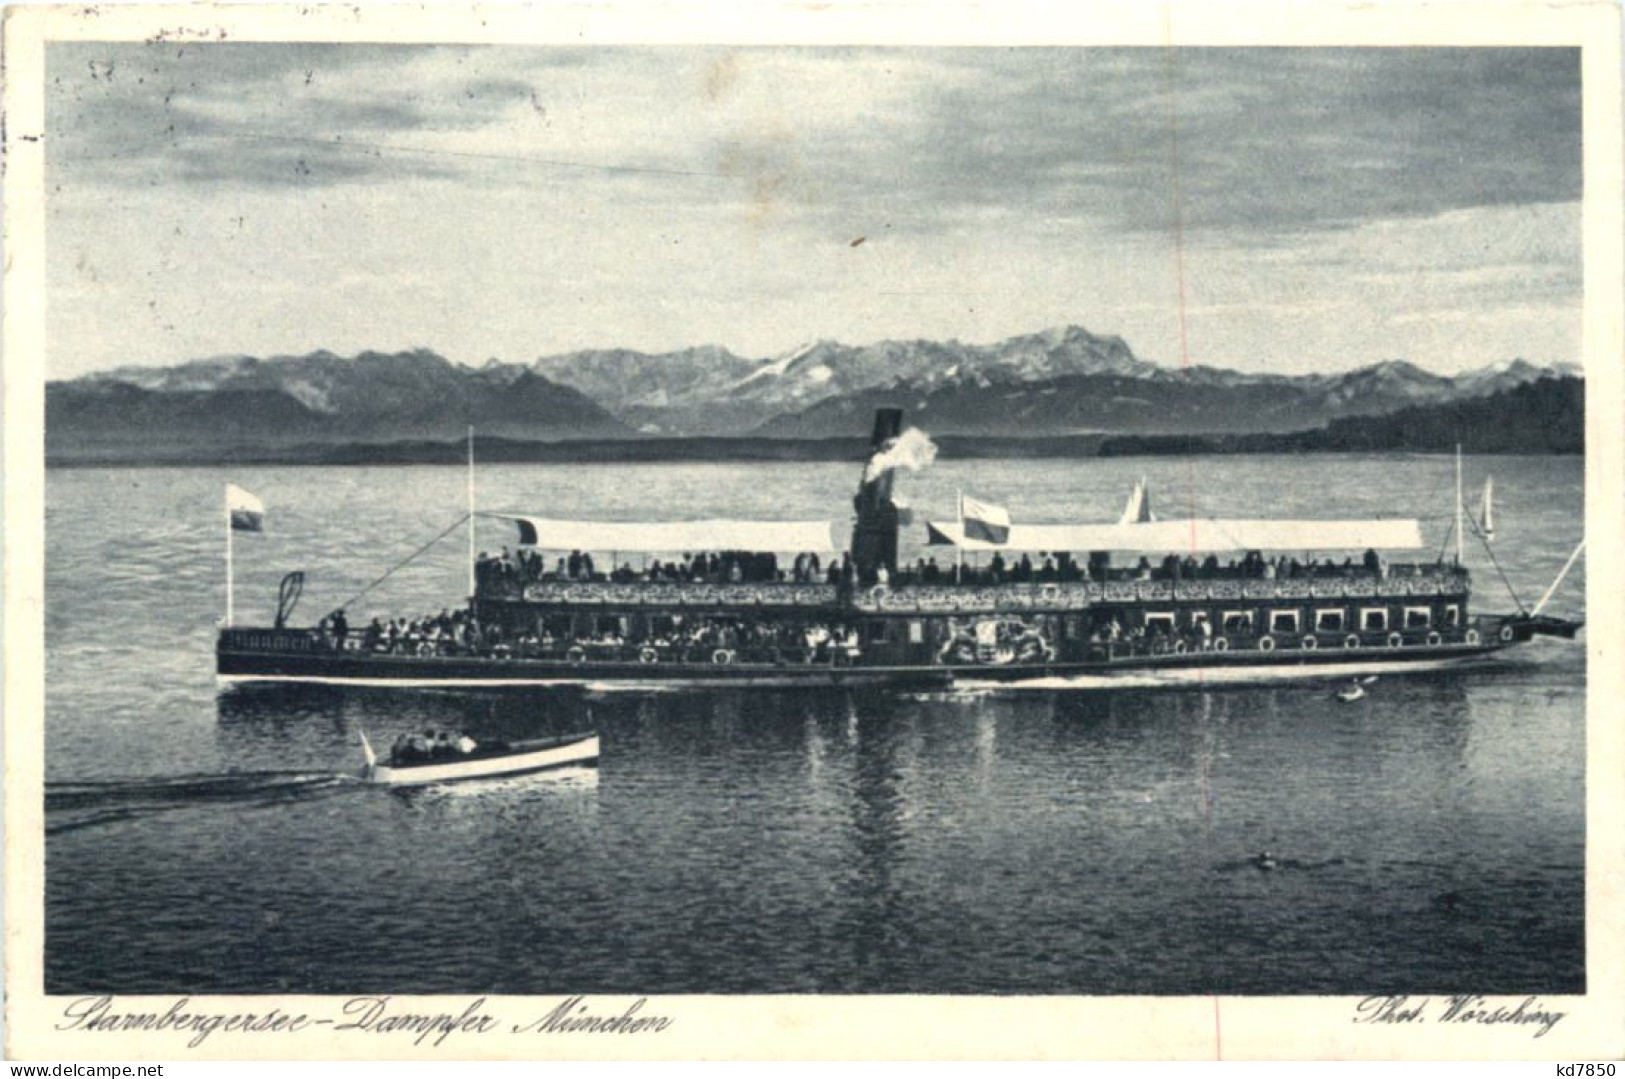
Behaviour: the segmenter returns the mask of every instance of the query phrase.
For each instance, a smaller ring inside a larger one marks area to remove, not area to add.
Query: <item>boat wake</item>
[[[679,692],[692,688],[675,683],[617,682],[597,680],[579,683],[581,689],[590,696],[607,696],[613,694],[634,694],[643,695]]]
[[[902,699],[923,703],[959,703],[972,702],[983,699],[1004,686],[996,683],[985,683],[973,685],[964,684],[945,690],[911,692],[899,694]]]
[[[539,787],[567,790],[597,790],[599,770],[592,766],[575,766],[521,775],[427,784],[421,787],[392,789],[391,794],[412,797],[433,796],[439,798],[466,799],[499,796],[518,791],[533,790]]]
[[[1277,858],[1266,853],[1251,858],[1220,863],[1213,867],[1215,871],[1222,872],[1294,870],[1301,871],[1314,871],[1346,865],[1346,860],[1341,857],[1312,861],[1288,857]]]
[[[345,774],[279,771],[187,775],[146,779],[47,782],[45,794],[46,834],[56,834],[209,804],[274,806],[361,788],[357,777]]]
[[[1333,668],[1303,664],[1287,664],[1233,668],[1212,667],[1115,672],[1111,674],[1074,674],[1036,677],[1006,681],[959,679],[955,684],[955,690],[1002,691],[1105,690],[1167,688],[1202,688],[1290,682],[1319,683],[1385,675],[1418,674],[1450,669],[1490,668],[1496,661],[1478,656],[1432,660],[1349,662]]]

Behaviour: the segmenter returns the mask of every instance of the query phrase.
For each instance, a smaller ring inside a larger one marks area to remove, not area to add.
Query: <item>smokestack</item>
[[[851,557],[861,579],[867,582],[881,564],[896,569],[898,538],[898,511],[891,497],[895,467],[882,464],[877,467],[876,459],[901,435],[903,411],[896,408],[881,408],[876,411],[871,442],[872,455],[854,502],[857,515],[852,534]]]

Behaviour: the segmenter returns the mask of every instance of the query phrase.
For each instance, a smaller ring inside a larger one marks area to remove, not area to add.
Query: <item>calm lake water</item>
[[[303,619],[326,612],[461,516],[465,475],[453,468],[51,470],[47,480],[47,991],[82,992],[1196,993],[1579,992],[1584,988],[1584,646],[1541,640],[1484,669],[1381,679],[1353,706],[1319,683],[1208,691],[1027,691],[942,695],[828,692],[365,691],[304,687],[216,687],[212,640],[224,603],[222,484],[232,479],[266,500],[267,533],[237,536],[239,621],[269,622],[282,573],[308,571]],[[1017,521],[1112,518],[1142,474],[1160,511],[1243,516],[1419,515],[1434,547],[1444,538],[1453,478],[1446,458],[1375,456],[1051,461],[943,462],[898,484],[923,515],[950,516],[958,489],[1008,504]],[[844,517],[856,486],[858,465],[498,466],[479,471],[481,507],[597,517],[680,516]],[[597,728],[604,748],[598,772],[399,793],[354,783],[359,729],[379,744],[428,725],[512,738]],[[1538,598],[1582,534],[1582,460],[1499,458],[1467,461],[1470,490],[1493,470],[1498,500],[1497,559],[1526,604]],[[350,609],[351,621],[454,607],[465,590],[466,535],[458,531]],[[1513,609],[1478,545],[1468,550],[1478,612]],[[1583,615],[1583,564],[1552,600],[1553,613]],[[498,522],[481,522],[481,547],[514,542]],[[1248,859],[1268,848],[1282,868],[1262,873]]]

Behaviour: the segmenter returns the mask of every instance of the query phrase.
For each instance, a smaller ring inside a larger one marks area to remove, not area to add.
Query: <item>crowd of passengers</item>
[[[317,636],[334,648],[348,648],[353,637],[355,647],[368,652],[409,654],[476,654],[500,642],[500,627],[481,625],[465,607],[457,610],[442,609],[439,614],[410,619],[402,617],[385,621],[375,617],[358,633],[353,633],[344,609],[340,608],[323,618],[316,627]]]
[[[799,553],[788,567],[781,567],[779,557],[771,553],[736,551],[685,554],[679,559],[663,561],[655,559],[638,568],[625,561],[605,572],[595,562],[591,554],[577,550],[557,559],[550,569],[544,556],[533,550],[510,551],[506,546],[498,555],[482,552],[476,562],[476,582],[484,590],[502,590],[504,585],[518,587],[540,582],[651,582],[729,584],[776,582],[837,584],[852,579],[851,563],[837,556],[825,566],[816,553]]]
[[[1114,567],[1102,559],[1083,566],[1069,554],[1040,552],[1036,561],[1026,554],[1008,562],[997,551],[985,566],[939,568],[934,559],[920,559],[910,571],[892,575],[891,580],[912,583],[960,582],[981,584],[1143,580],[1266,580],[1373,576],[1385,579],[1389,574],[1389,564],[1374,550],[1367,550],[1358,564],[1351,556],[1341,561],[1281,556],[1267,558],[1255,550],[1244,557],[1223,562],[1214,553],[1202,558],[1169,554],[1155,564],[1143,555],[1132,567]]]
[[[551,633],[540,620],[531,628],[511,632],[498,623],[481,624],[466,608],[413,619],[373,620],[358,634],[353,635],[343,608],[323,618],[316,628],[317,637],[330,648],[386,654],[544,657],[580,650],[583,654],[617,653],[629,645],[636,648],[653,647],[659,652],[709,655],[717,649],[790,651],[824,659],[839,654],[855,654],[860,643],[855,627],[820,621],[794,622],[738,622],[726,619],[692,619],[642,639],[628,640],[611,628],[587,635]]]
[[[1036,559],[1025,553],[1008,560],[997,551],[985,565],[939,564],[934,555],[896,569],[884,565],[860,572],[849,558],[836,557],[824,564],[816,553],[798,554],[788,568],[781,568],[777,556],[769,553],[730,552],[689,555],[665,562],[655,558],[639,569],[625,561],[606,575],[598,570],[591,555],[577,551],[559,559],[551,571],[536,551],[503,549],[499,555],[481,554],[476,566],[477,580],[483,593],[512,592],[536,582],[689,583],[730,584],[769,583],[823,583],[845,588],[898,585],[1100,582],[1134,580],[1258,580],[1389,576],[1389,565],[1376,550],[1367,550],[1360,561],[1277,556],[1269,559],[1257,550],[1223,563],[1214,553],[1202,558],[1169,554],[1155,564],[1144,555],[1132,566],[1113,567],[1106,559],[1092,559],[1086,566],[1067,552],[1039,552]]]

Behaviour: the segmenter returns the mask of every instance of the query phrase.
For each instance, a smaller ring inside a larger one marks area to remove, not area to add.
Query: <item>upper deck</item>
[[[911,574],[900,574],[883,584],[868,585],[772,581],[724,584],[680,581],[545,580],[528,583],[513,581],[494,582],[480,591],[481,602],[514,603],[554,609],[659,609],[760,612],[849,610],[864,613],[945,613],[991,611],[1079,611],[1108,605],[1253,600],[1264,602],[1316,599],[1463,596],[1469,591],[1468,572],[1451,564],[1390,565],[1384,574],[1332,565],[1295,576],[1266,579],[1224,575],[1142,579],[1123,574],[1102,580],[989,581],[985,576],[962,583],[921,581]]]

